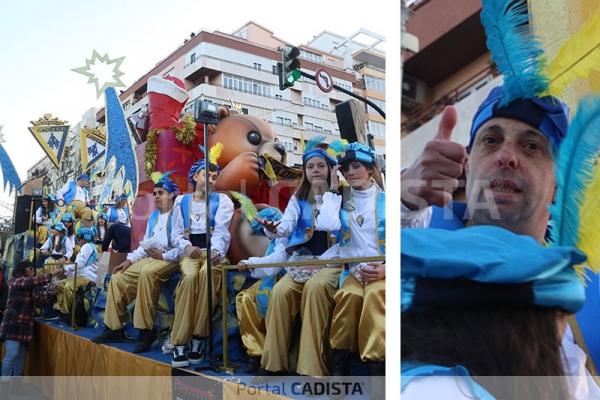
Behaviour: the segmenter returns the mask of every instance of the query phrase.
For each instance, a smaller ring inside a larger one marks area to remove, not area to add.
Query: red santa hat
[[[164,77],[156,76],[151,76],[148,80],[148,93],[154,93],[166,95],[180,103],[185,103],[189,97],[184,84],[180,79],[169,76]]]

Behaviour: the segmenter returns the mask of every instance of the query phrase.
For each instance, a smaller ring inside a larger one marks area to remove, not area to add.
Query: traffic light
[[[300,67],[300,62],[298,58],[300,54],[300,50],[296,47],[292,47],[290,48],[286,48],[282,50],[282,62],[278,72],[279,72],[279,82],[280,90],[283,90],[294,85],[294,82],[298,80],[301,76]]]

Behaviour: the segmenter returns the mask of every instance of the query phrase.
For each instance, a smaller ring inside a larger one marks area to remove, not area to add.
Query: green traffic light
[[[292,84],[299,79],[300,79],[301,75],[301,74],[300,70],[296,69],[292,71],[291,71],[287,77],[286,79],[288,83]]]

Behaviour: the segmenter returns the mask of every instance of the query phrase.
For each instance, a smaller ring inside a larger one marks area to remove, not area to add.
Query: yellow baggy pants
[[[272,372],[289,371],[289,348],[292,336],[293,322],[296,315],[300,312],[302,323],[300,337],[300,344],[296,371],[300,374],[314,376],[328,376],[324,352],[327,342],[329,322],[333,307],[333,297],[338,285],[338,281],[341,269],[337,267],[322,269],[304,283],[294,282],[288,273],[275,285],[270,297],[266,318],[267,333],[261,360],[261,367]]]
[[[127,305],[136,299],[134,315],[134,327],[138,329],[152,329],[154,325],[155,308],[160,292],[160,285],[166,282],[171,274],[177,270],[177,263],[146,257],[134,263],[124,271],[112,275],[109,285],[109,291],[106,306],[104,322],[107,327],[113,330],[121,329],[126,320]]]
[[[69,278],[61,280],[58,291],[57,296],[57,300],[54,305],[54,309],[59,311],[64,314],[71,314],[71,310],[75,292],[74,278]],[[77,276],[77,288],[88,285],[87,284],[91,281],[87,278]]]
[[[334,309],[330,335],[330,345],[332,349],[347,350],[354,352],[358,351],[362,361],[383,361],[385,357],[385,279],[371,282],[363,286],[353,275],[349,275],[344,281],[343,285],[336,293],[334,298],[336,304]]]
[[[259,280],[249,288],[242,291],[236,296],[236,308],[241,338],[249,356],[254,357],[258,357],[262,356],[266,333],[265,320],[258,311],[258,305],[256,300],[256,296],[259,288],[262,281]]]

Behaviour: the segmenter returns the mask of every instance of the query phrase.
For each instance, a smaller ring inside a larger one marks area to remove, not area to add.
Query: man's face
[[[162,188],[154,188],[153,192],[155,207],[163,211],[169,208],[168,207],[168,206],[172,200],[172,196],[169,192]]]
[[[80,187],[88,187],[89,185],[89,181],[86,179],[79,179],[77,182]]]
[[[516,232],[525,232],[532,229],[537,232],[544,231],[549,219],[548,205],[552,202],[555,189],[554,163],[549,142],[540,131],[520,121],[504,118],[494,118],[482,125],[477,134],[466,167],[466,192],[468,208],[470,212],[471,223],[476,225],[487,224],[501,226]]]
[[[204,190],[205,186],[205,176],[206,170],[202,169],[194,176],[196,183],[196,188],[201,188],[199,189]],[[218,172],[216,171],[209,171],[208,175],[209,177],[209,188],[212,190],[214,183],[216,180],[218,176]]]

